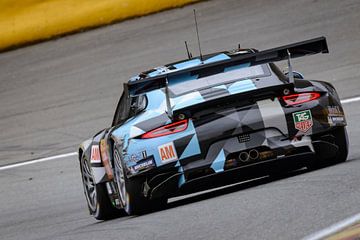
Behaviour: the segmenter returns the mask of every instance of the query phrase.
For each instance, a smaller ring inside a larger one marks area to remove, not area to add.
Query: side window
[[[146,99],[147,98],[143,95],[139,95],[141,96],[132,97],[130,100],[130,105],[129,118],[134,116],[136,115],[145,109],[147,104]]]
[[[124,91],[118,103],[114,117],[112,125],[117,125],[121,123],[127,119],[128,107],[127,101],[128,99]]]
[[[145,96],[144,95],[128,98],[125,93],[123,93],[118,104],[113,121],[113,122],[112,126],[117,125],[122,123],[128,119],[136,115],[140,112],[145,109],[147,104],[147,100]]]

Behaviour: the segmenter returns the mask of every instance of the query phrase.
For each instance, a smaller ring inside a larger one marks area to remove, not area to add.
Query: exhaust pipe
[[[255,149],[253,149],[249,151],[249,156],[250,160],[257,160],[259,157],[259,152]]]
[[[238,157],[240,161],[245,162],[249,161],[249,154],[246,152],[241,152]]]

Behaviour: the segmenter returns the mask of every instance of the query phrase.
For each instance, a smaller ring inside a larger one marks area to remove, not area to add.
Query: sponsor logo
[[[343,113],[338,106],[328,106],[328,114],[333,116],[335,115],[339,116],[340,114],[342,117]]]
[[[155,165],[154,162],[153,158],[151,158],[146,160],[142,162],[141,162],[136,165],[132,167],[134,172],[137,172],[142,170],[147,169],[154,166]]]
[[[331,126],[335,126],[339,123],[340,124],[345,122],[345,120],[343,116],[328,116],[328,122]]]
[[[147,158],[147,154],[145,150],[141,152],[142,154],[142,158],[145,159]]]
[[[91,163],[101,163],[100,153],[99,146],[97,145],[93,145],[91,149],[91,157],[90,159]]]
[[[306,132],[313,126],[313,122],[311,112],[310,110],[304,110],[306,111],[297,112],[293,113],[293,118],[295,126],[296,129],[303,132]]]
[[[178,159],[177,154],[174,145],[174,143],[172,142],[165,144],[158,147],[159,154],[161,161],[167,162],[168,161],[176,160]]]
[[[145,150],[141,152],[137,152],[130,154],[132,155],[127,155],[125,158],[127,162],[131,162],[136,163],[141,161],[147,158],[147,154]]]
[[[328,106],[328,123],[332,126],[336,126],[337,124],[341,124],[345,122],[344,114],[340,109],[338,106]]]

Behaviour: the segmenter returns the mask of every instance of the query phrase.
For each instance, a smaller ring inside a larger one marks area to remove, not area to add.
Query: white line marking
[[[75,156],[79,153],[75,152],[71,152],[73,153],[69,153],[57,155],[49,157],[37,159],[32,160],[20,163],[13,164],[0,167],[0,171],[19,167],[36,163],[49,161],[58,159],[73,156]]]
[[[315,240],[324,239],[324,238],[334,234],[354,224],[359,221],[360,221],[360,213],[353,216],[343,220],[328,227],[320,231],[303,238],[303,240]]]
[[[348,103],[359,101],[360,101],[360,95],[359,97],[355,97],[342,100],[341,99],[341,103],[345,104]]]
[[[19,167],[36,163],[49,161],[58,159],[77,155],[77,152],[71,152],[73,153],[69,153],[58,155],[53,156],[39,159],[37,159],[25,162],[13,164],[0,167],[0,171],[8,169],[15,168]],[[358,101],[360,101],[360,95],[359,97],[355,97],[342,100],[340,102],[344,104]]]

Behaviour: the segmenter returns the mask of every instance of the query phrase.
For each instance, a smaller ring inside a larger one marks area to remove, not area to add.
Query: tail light
[[[183,120],[166,125],[153,130],[146,133],[141,136],[142,139],[146,139],[159,137],[168,135],[176,133],[181,132],[187,129],[188,123],[188,119],[184,119],[186,120]]]
[[[295,105],[307,102],[318,99],[321,96],[320,93],[316,92],[309,92],[307,93],[301,93],[284,96],[282,96],[283,101],[289,106],[294,105]]]

